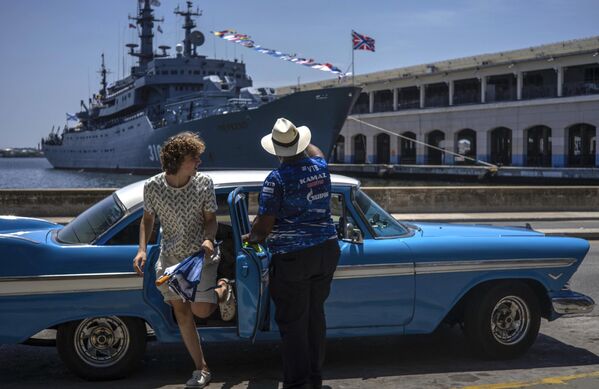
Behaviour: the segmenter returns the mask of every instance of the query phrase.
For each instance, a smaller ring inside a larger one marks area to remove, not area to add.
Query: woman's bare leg
[[[169,301],[172,306],[175,314],[182,338],[187,349],[195,364],[196,370],[208,370],[201,346],[200,339],[196,327],[190,303],[175,300]]]

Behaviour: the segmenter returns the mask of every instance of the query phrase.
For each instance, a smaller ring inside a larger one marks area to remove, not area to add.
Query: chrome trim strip
[[[538,259],[520,259],[498,260],[455,261],[426,262],[416,263],[416,275],[443,273],[464,272],[509,270],[520,269],[538,269],[568,267],[576,263],[576,259],[570,258],[542,258]]]
[[[397,276],[414,275],[414,263],[404,263],[402,264],[386,264],[364,265],[344,265],[338,266],[334,274],[334,279],[350,279],[357,278],[380,277]]]
[[[576,259],[570,258],[544,258],[540,259],[520,259],[498,260],[454,261],[446,261],[394,264],[352,265],[339,265],[333,279],[342,279],[391,276],[419,275],[432,274],[461,272],[494,271],[522,269],[539,269],[567,267],[576,263]]]
[[[540,269],[566,267],[576,264],[576,259],[570,258],[545,258],[541,259],[527,259],[460,261],[449,261],[414,263],[358,265],[344,265],[338,266],[333,279],[351,279],[375,277],[408,276],[445,273],[485,271],[495,271],[521,269]],[[133,290],[143,290],[143,278],[138,276],[135,272],[122,272],[120,273],[98,273],[30,276],[6,277],[0,277],[0,296],[11,296],[45,294],[112,291]]]
[[[46,294],[69,293],[92,292],[139,290],[143,290],[143,278],[132,272],[124,273],[99,273],[81,274],[49,275],[18,277],[6,277],[0,278],[0,296],[20,296]]]

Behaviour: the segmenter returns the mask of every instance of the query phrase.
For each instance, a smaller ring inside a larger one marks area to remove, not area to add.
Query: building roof
[[[523,62],[527,61],[587,53],[599,52],[599,35],[593,37],[564,41],[526,48],[494,53],[483,54],[472,56],[440,61],[436,62],[392,69],[360,75],[356,75],[354,81],[356,85],[361,85],[383,81],[414,78],[414,76],[435,74],[441,72],[451,72],[472,69],[479,67],[490,67],[498,65]],[[309,83],[300,84],[301,90],[309,90],[342,85],[352,81],[350,76],[343,81],[332,79]],[[296,89],[297,85],[277,88],[277,94],[289,94]]]

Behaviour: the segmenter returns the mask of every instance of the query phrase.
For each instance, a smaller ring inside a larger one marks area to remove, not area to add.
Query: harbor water
[[[54,169],[48,161],[44,158],[0,158],[0,189],[53,188],[119,188],[140,180],[147,178],[149,176],[97,172],[87,172],[83,171]]]
[[[149,175],[137,175],[121,173],[91,172],[93,171],[54,169],[45,158],[0,158],[0,189],[17,189],[66,188],[119,188],[149,177]],[[435,186],[439,185],[446,186],[455,185],[460,183],[448,181],[420,181],[379,178],[358,177],[363,186]]]

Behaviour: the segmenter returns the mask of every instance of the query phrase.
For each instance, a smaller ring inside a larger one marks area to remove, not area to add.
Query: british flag
[[[375,52],[375,40],[368,36],[360,34],[352,30],[353,50],[366,50],[370,51]]]

